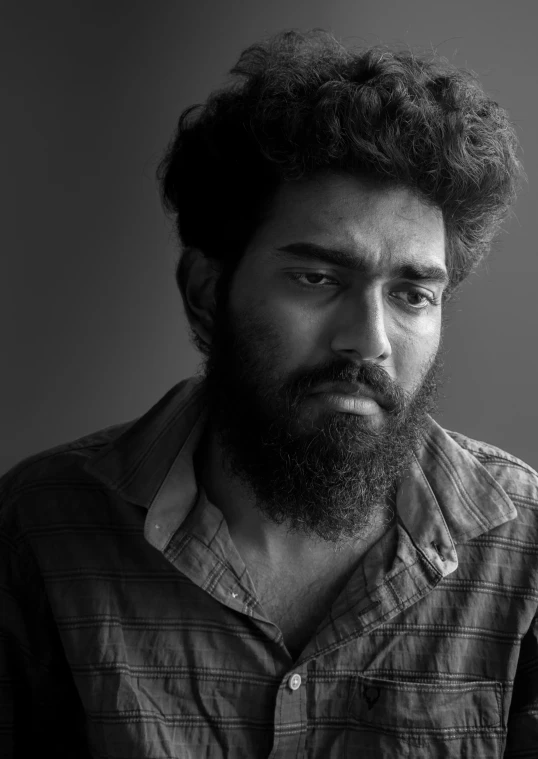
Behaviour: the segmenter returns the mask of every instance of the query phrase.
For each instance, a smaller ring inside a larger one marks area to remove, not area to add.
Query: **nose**
[[[386,329],[385,318],[385,311],[382,293],[370,291],[352,299],[342,306],[335,319],[333,330],[331,348],[336,353],[357,359],[375,361],[379,363],[390,357],[392,353],[392,349]]]

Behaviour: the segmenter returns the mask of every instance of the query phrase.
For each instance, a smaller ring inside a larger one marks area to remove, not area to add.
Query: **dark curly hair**
[[[321,172],[345,172],[377,183],[409,188],[424,202],[442,210],[447,239],[448,297],[486,253],[515,196],[523,171],[517,156],[518,142],[506,111],[485,94],[475,75],[432,55],[429,61],[411,51],[392,51],[380,45],[356,52],[348,49],[327,32],[317,29],[304,33],[289,30],[245,50],[230,73],[241,79],[210,95],[205,105],[193,105],[182,112],[176,133],[157,171],[164,208],[174,213],[182,252],[175,275],[185,304],[184,289],[190,250],[195,249],[224,266],[218,289],[227,287],[251,237],[269,209],[273,197],[281,183],[310,177]],[[195,339],[198,348],[205,352],[205,345]]]

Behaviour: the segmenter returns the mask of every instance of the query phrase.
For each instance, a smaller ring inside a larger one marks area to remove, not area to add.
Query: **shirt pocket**
[[[501,756],[506,737],[502,709],[503,685],[492,681],[477,681],[421,682],[405,680],[394,681],[358,675],[355,679],[350,692],[345,748],[345,757],[373,757],[382,756],[386,759],[408,757],[415,759],[463,759],[494,759]]]

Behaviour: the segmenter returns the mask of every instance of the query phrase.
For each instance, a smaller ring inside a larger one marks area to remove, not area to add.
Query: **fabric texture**
[[[538,474],[522,461],[492,446],[443,429],[432,419],[423,447],[397,493],[397,522],[364,557],[298,659],[291,658],[278,627],[265,616],[244,563],[231,540],[224,517],[196,483],[192,458],[207,419],[201,380],[195,376],[178,383],[145,415],[24,459],[0,479],[0,756],[109,757],[248,759],[421,757],[446,759],[538,756]]]

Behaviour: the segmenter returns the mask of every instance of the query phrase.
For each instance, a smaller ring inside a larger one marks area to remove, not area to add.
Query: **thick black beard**
[[[338,545],[364,537],[383,518],[387,524],[393,519],[396,489],[414,453],[419,447],[436,403],[442,362],[439,351],[432,360],[418,389],[410,396],[394,383],[385,370],[369,361],[358,366],[343,359],[279,379],[273,368],[279,364],[278,335],[271,326],[262,323],[250,314],[243,314],[235,328],[228,313],[221,309],[210,354],[205,362],[204,381],[211,425],[223,450],[225,466],[230,476],[237,477],[253,498],[259,511],[272,522],[286,525],[290,533],[301,533]],[[321,383],[338,381],[360,382],[379,393],[386,405],[384,425],[375,428],[367,417],[327,410],[314,418],[308,415],[305,400],[311,389]]]

